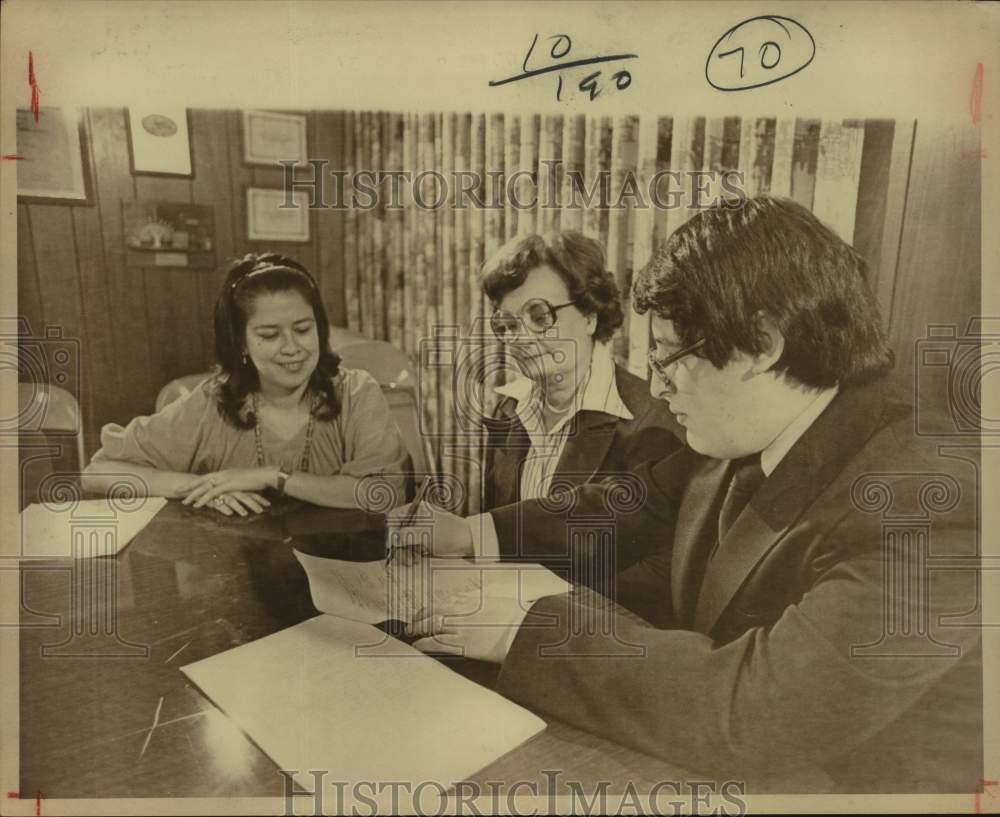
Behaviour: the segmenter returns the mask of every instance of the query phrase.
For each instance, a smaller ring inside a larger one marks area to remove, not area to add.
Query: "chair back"
[[[346,368],[367,370],[382,386],[409,386],[416,391],[416,382],[411,360],[405,353],[386,341],[375,340],[344,329],[333,327],[330,333],[330,346],[340,357]]]
[[[416,377],[412,362],[405,353],[386,341],[374,340],[341,327],[330,327],[330,346],[341,358],[344,368],[359,369],[369,372],[381,386],[411,458],[413,470],[417,474],[430,473],[432,457],[421,431]]]
[[[22,508],[32,502],[60,498],[56,496],[42,496],[44,485],[49,484],[46,478],[54,474],[68,474],[67,479],[78,486],[78,475],[86,463],[82,416],[77,398],[65,390],[52,384],[20,382],[18,386],[18,426],[21,493],[20,504]],[[51,482],[51,491],[58,493],[59,486]],[[59,482],[67,481],[60,477]]]
[[[175,379],[166,384],[158,393],[155,403],[155,412],[159,412],[167,405],[188,394],[202,382],[212,376],[213,372],[204,372],[197,374],[187,375]]]

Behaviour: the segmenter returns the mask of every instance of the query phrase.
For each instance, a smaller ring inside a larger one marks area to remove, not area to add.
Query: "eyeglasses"
[[[658,358],[656,349],[651,349],[648,354],[648,361],[651,368],[662,380],[669,380],[668,370],[672,365],[683,358],[696,352],[706,343],[706,339],[702,338],[696,342],[671,354],[662,360]]]
[[[523,326],[535,333],[542,333],[556,324],[558,311],[565,308],[576,304],[576,300],[562,304],[554,305],[541,298],[537,298],[526,301],[516,315],[506,310],[497,309],[490,318],[490,326],[497,338],[504,342],[508,342],[521,333]]]

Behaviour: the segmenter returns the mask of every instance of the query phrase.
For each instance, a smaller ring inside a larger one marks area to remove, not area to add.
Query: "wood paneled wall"
[[[85,113],[94,196],[91,205],[18,204],[18,310],[36,336],[52,325],[82,344],[81,381],[76,391],[84,413],[87,454],[96,450],[100,426],[151,411],[159,388],[175,377],[208,369],[212,360],[212,309],[226,259],[252,251],[274,250],[302,260],[318,278],[332,323],[346,326],[345,269],[353,269],[357,248],[345,226],[350,214],[333,209],[310,213],[310,243],[249,242],[246,238],[245,187],[281,187],[280,170],[246,166],[242,160],[240,112],[191,110],[190,125],[194,170],[193,179],[133,175],[130,171],[124,111],[104,108]],[[873,281],[899,362],[896,377],[901,387],[912,388],[915,343],[931,324],[955,324],[960,332],[980,308],[980,139],[976,128],[899,120],[866,123],[861,150],[856,207],[851,214],[854,244],[870,263]],[[216,271],[125,267],[121,201],[162,199],[215,206]],[[347,167],[354,148],[353,118],[338,112],[308,112],[309,156],[328,159],[332,170]],[[826,195],[816,189],[817,165],[829,158],[812,154],[807,162],[773,162],[771,190],[786,188],[800,201]],[[791,157],[790,143],[819,144],[820,121],[802,120],[761,135]],[[608,213],[583,213],[602,220],[601,238],[613,238]],[[537,157],[519,156],[520,165]]]
[[[91,109],[84,114],[93,188],[91,205],[18,204],[18,310],[36,336],[44,334],[46,326],[60,326],[65,337],[78,338],[81,344],[80,383],[76,393],[85,418],[85,441],[88,455],[98,448],[100,426],[110,421],[124,423],[136,415],[151,413],[158,390],[173,378],[209,369],[213,358],[212,311],[227,260],[249,252],[276,251],[301,260],[317,278],[333,324],[345,324],[343,295],[343,211],[315,211],[310,214],[310,240],[307,244],[247,241],[245,187],[281,188],[282,170],[244,165],[242,158],[242,125],[239,111],[190,110],[190,132],[194,178],[133,175],[130,171],[125,112],[121,109]],[[151,199],[214,205],[216,270],[126,267],[121,202]],[[309,156],[328,159],[332,168],[342,167],[344,115],[336,112],[308,112]]]

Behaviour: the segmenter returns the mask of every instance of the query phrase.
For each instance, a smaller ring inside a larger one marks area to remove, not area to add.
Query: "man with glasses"
[[[641,472],[649,494],[637,517],[665,522],[655,544],[627,569],[616,587],[619,607],[584,591],[539,599],[528,612],[517,602],[486,598],[475,628],[437,618],[415,623],[413,631],[431,634],[416,645],[501,663],[497,691],[528,707],[717,780],[734,779],[784,792],[972,792],[983,777],[982,670],[978,620],[977,451],[969,447],[938,450],[941,440],[917,435],[913,408],[895,397],[886,382],[892,361],[861,257],[803,206],[766,196],[701,212],[674,233],[635,280],[633,304],[652,316],[654,387],[684,429],[688,447]],[[615,643],[635,648],[626,658],[607,652],[607,637],[581,625],[595,609],[611,610]]]

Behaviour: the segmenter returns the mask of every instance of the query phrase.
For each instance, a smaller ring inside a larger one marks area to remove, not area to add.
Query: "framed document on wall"
[[[308,242],[310,237],[309,222],[309,202],[305,191],[292,191],[293,208],[286,206],[286,191],[280,189],[250,188],[246,190],[247,224],[247,239],[254,241],[271,241]]]
[[[129,107],[127,111],[129,138],[129,155],[132,174],[144,174],[192,177],[193,169],[187,112],[186,108],[158,107],[154,109]]]
[[[276,165],[282,161],[293,161],[298,165],[305,165],[307,158],[307,119],[305,115],[277,113],[266,111],[243,111],[243,137],[244,163],[252,165]]]
[[[73,111],[55,107],[39,108],[37,123],[30,110],[16,110],[16,125],[17,167],[17,198],[30,203],[89,204],[89,164],[86,153],[86,132],[83,122]]]

